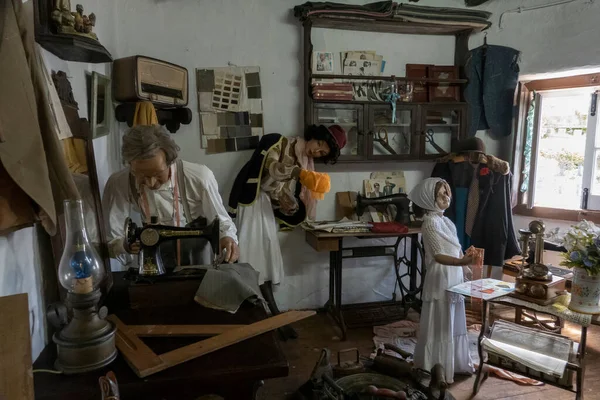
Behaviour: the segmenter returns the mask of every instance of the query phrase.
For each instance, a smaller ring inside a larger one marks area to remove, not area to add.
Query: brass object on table
[[[62,328],[53,335],[53,342],[56,343],[58,356],[55,364],[55,368],[66,374],[84,373],[101,368],[111,363],[117,356],[115,341],[116,327],[106,319],[107,310],[105,306],[98,309],[98,302],[101,296],[100,290],[95,290],[87,294],[67,293],[67,302],[73,311],[73,317],[69,323],[66,308],[63,303],[50,306],[47,313],[49,321],[57,328]]]
[[[560,296],[565,289],[566,282],[564,278],[555,276],[549,271],[548,266],[544,264],[543,256],[544,250],[544,238],[545,226],[543,222],[538,220],[534,220],[529,225],[529,230],[523,229],[519,230],[522,249],[522,255],[523,259],[519,274],[516,279],[515,291],[511,296],[542,305],[551,304]],[[530,242],[534,239],[534,258],[532,263],[526,265],[525,262],[529,256]]]

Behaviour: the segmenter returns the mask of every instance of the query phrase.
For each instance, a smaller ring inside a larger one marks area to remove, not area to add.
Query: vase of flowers
[[[571,300],[568,308],[577,312],[589,314],[600,314],[600,229],[593,224],[587,221],[582,221],[576,225],[572,226],[562,239],[562,244],[568,252],[563,254],[564,260],[561,265],[572,268],[574,273],[571,290]]]

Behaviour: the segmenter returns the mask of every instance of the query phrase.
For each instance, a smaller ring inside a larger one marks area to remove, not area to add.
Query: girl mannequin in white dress
[[[423,302],[418,339],[414,355],[414,366],[428,371],[438,362],[444,367],[447,383],[453,383],[455,374],[470,374],[474,373],[473,364],[469,352],[469,345],[467,333],[464,298],[460,295],[445,290],[463,282],[463,267],[472,263],[473,259],[468,249],[467,256],[463,255],[454,224],[451,220],[443,216],[443,212],[450,206],[451,192],[449,185],[441,178],[428,178],[418,184],[410,193],[408,197],[412,201],[415,213],[423,212],[422,234],[424,243],[426,271],[422,297]]]

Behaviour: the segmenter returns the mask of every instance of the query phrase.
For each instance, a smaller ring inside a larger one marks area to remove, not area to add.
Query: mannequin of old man
[[[473,364],[469,354],[469,345],[467,333],[464,300],[462,296],[447,291],[447,289],[463,282],[463,267],[472,263],[471,249],[467,249],[467,255],[463,255],[453,222],[442,214],[451,204],[451,191],[447,182],[439,178],[428,178],[417,185],[408,196],[413,203],[414,212],[423,216],[422,232],[425,251],[425,260],[427,273],[424,281],[422,298],[423,302],[418,339],[414,355],[414,365],[428,371],[437,363],[441,363],[445,370],[447,383],[453,383],[455,374],[473,374]]]

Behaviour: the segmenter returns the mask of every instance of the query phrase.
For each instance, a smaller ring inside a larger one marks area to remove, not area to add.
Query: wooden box
[[[552,276],[552,282],[546,282],[535,280],[518,277],[516,279],[516,286],[518,291],[521,285],[524,293],[514,292],[510,294],[514,297],[541,305],[546,305],[551,304],[566,290],[566,281],[564,278],[556,276]],[[534,297],[527,293],[529,289],[532,285],[541,285],[544,289],[544,296]]]
[[[451,84],[443,83],[438,84],[436,83],[429,83],[429,102],[442,102],[446,101],[453,102],[460,102],[460,93],[459,86]],[[459,68],[456,66],[431,66],[428,70],[428,75],[430,79],[459,79]]]
[[[357,193],[355,192],[336,192],[336,219],[339,220],[345,217],[351,219],[355,212],[355,208]]]
[[[406,78],[421,78],[426,79],[429,75],[429,68],[434,66],[433,65],[423,64],[406,64]],[[428,86],[426,82],[413,81],[413,102],[429,102]]]

